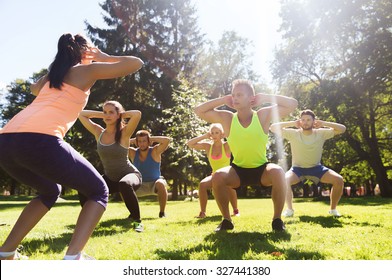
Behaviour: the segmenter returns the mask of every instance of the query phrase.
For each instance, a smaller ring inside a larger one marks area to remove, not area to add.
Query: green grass
[[[108,208],[85,248],[86,253],[103,260],[167,260],[171,259],[212,260],[304,260],[392,260],[392,199],[385,199],[378,197],[343,199],[337,208],[344,216],[340,218],[328,217],[329,202],[325,200],[316,201],[312,199],[295,199],[296,216],[292,218],[284,218],[288,230],[283,233],[273,233],[271,229],[272,199],[239,199],[240,217],[234,217],[235,230],[227,232],[214,233],[214,229],[222,219],[214,200],[208,200],[208,218],[199,220],[193,217],[199,212],[199,203],[195,201],[168,201],[167,217],[162,219],[158,218],[158,205],[156,201],[142,200],[140,203],[145,231],[141,233],[134,232],[126,219],[128,211],[122,202],[110,202]],[[27,236],[23,241],[24,252],[31,260],[57,260],[62,258],[72,234],[80,207],[77,201],[71,198],[58,203]],[[4,241],[15,221],[28,200],[0,197],[0,242]]]

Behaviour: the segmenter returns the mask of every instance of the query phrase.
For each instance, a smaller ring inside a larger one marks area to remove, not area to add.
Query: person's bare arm
[[[84,110],[80,112],[79,116],[79,120],[88,131],[93,134],[96,139],[98,139],[100,134],[102,133],[103,129],[100,125],[92,121],[91,118],[99,118],[103,119],[104,115],[102,111]]]
[[[327,127],[331,128],[334,130],[334,134],[336,135],[344,133],[346,131],[346,127],[342,124],[320,120],[316,119],[315,124],[314,122],[314,127],[316,128]]]
[[[210,144],[206,143],[207,142],[202,142],[203,140],[210,139],[210,133],[205,133],[204,135],[198,136],[187,141],[187,143],[188,147],[193,149],[200,150],[204,150],[206,151],[209,147]]]
[[[275,134],[280,133],[285,128],[290,127],[294,127],[299,128],[299,120],[297,120],[293,121],[281,122],[274,123],[270,125],[270,131]]]
[[[130,137],[131,137],[140,121],[142,113],[138,110],[129,110],[123,113],[122,112],[122,117],[126,119],[129,119],[127,124],[123,130],[123,137],[129,138]]]
[[[153,143],[158,143],[154,148],[158,154],[162,154],[168,147],[172,139],[170,137],[164,136],[151,136],[150,138],[150,142]]]

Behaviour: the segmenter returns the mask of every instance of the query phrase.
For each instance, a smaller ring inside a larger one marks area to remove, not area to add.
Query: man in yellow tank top
[[[212,123],[221,123],[228,138],[228,142],[234,159],[230,166],[219,169],[213,174],[212,182],[215,198],[222,214],[223,220],[216,229],[216,231],[228,230],[234,228],[230,215],[229,206],[228,189],[238,188],[240,186],[256,185],[263,186],[272,186],[272,197],[274,208],[272,227],[274,231],[285,231],[285,225],[281,219],[281,215],[285,201],[286,190],[285,173],[281,167],[266,160],[266,147],[268,140],[268,133],[270,124],[273,118],[282,118],[294,111],[298,104],[295,99],[279,95],[255,94],[253,86],[248,80],[235,80],[233,84],[231,94],[205,102],[195,108],[196,114],[205,121]],[[226,110],[216,109],[224,105],[234,109],[236,113]],[[251,108],[262,106],[269,103],[256,111]]]

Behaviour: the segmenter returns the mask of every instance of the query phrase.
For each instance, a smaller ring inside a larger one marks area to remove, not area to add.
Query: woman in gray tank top
[[[128,157],[128,150],[130,143],[130,138],[134,132],[141,118],[141,112],[137,110],[133,110],[125,111],[122,105],[116,101],[106,101],[103,106],[103,111],[84,110],[79,114],[79,119],[86,129],[94,135],[97,142],[97,151],[100,157],[104,170],[104,178],[109,188],[109,193],[113,194],[119,192],[124,202],[130,213],[129,217],[133,228],[138,232],[143,232],[143,227],[141,221],[139,203],[135,192],[140,186],[142,182],[141,174],[130,161]],[[97,118],[103,119],[105,124],[105,128],[90,119]],[[85,197],[79,193],[80,201],[82,205],[85,201]],[[124,119],[129,119],[127,123],[124,123]]]

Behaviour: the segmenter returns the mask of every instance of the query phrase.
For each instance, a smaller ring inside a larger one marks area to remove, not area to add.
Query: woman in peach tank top
[[[107,185],[98,172],[86,159],[67,143],[62,138],[72,126],[87,103],[91,88],[97,80],[121,77],[134,73],[142,67],[143,63],[140,59],[132,56],[115,56],[109,55],[90,45],[84,37],[67,33],[60,37],[58,43],[58,50],[54,60],[49,67],[49,73],[31,85],[31,91],[36,97],[34,101],[10,120],[0,131],[0,167],[17,180],[35,189],[40,194],[25,207],[8,236],[0,248],[0,259],[15,259],[19,257],[16,249],[23,239],[52,207],[61,193],[61,185],[71,186],[86,196],[88,200],[84,205],[80,213],[64,259],[92,259],[82,251],[105,210],[108,200],[108,189]]]
[[[219,169],[230,165],[231,152],[228,143],[223,140],[224,134],[222,125],[218,123],[214,123],[210,125],[209,132],[203,135],[194,138],[188,141],[187,145],[191,148],[198,150],[202,150],[206,151],[210,165],[213,173],[202,180],[199,185],[199,192],[200,212],[197,218],[206,218],[206,209],[208,198],[208,190],[212,190],[212,174]],[[229,194],[230,198],[230,202],[233,208],[233,216],[239,216],[239,211],[237,205],[237,194],[235,189],[231,189]],[[214,142],[207,142],[204,140],[211,140]]]

